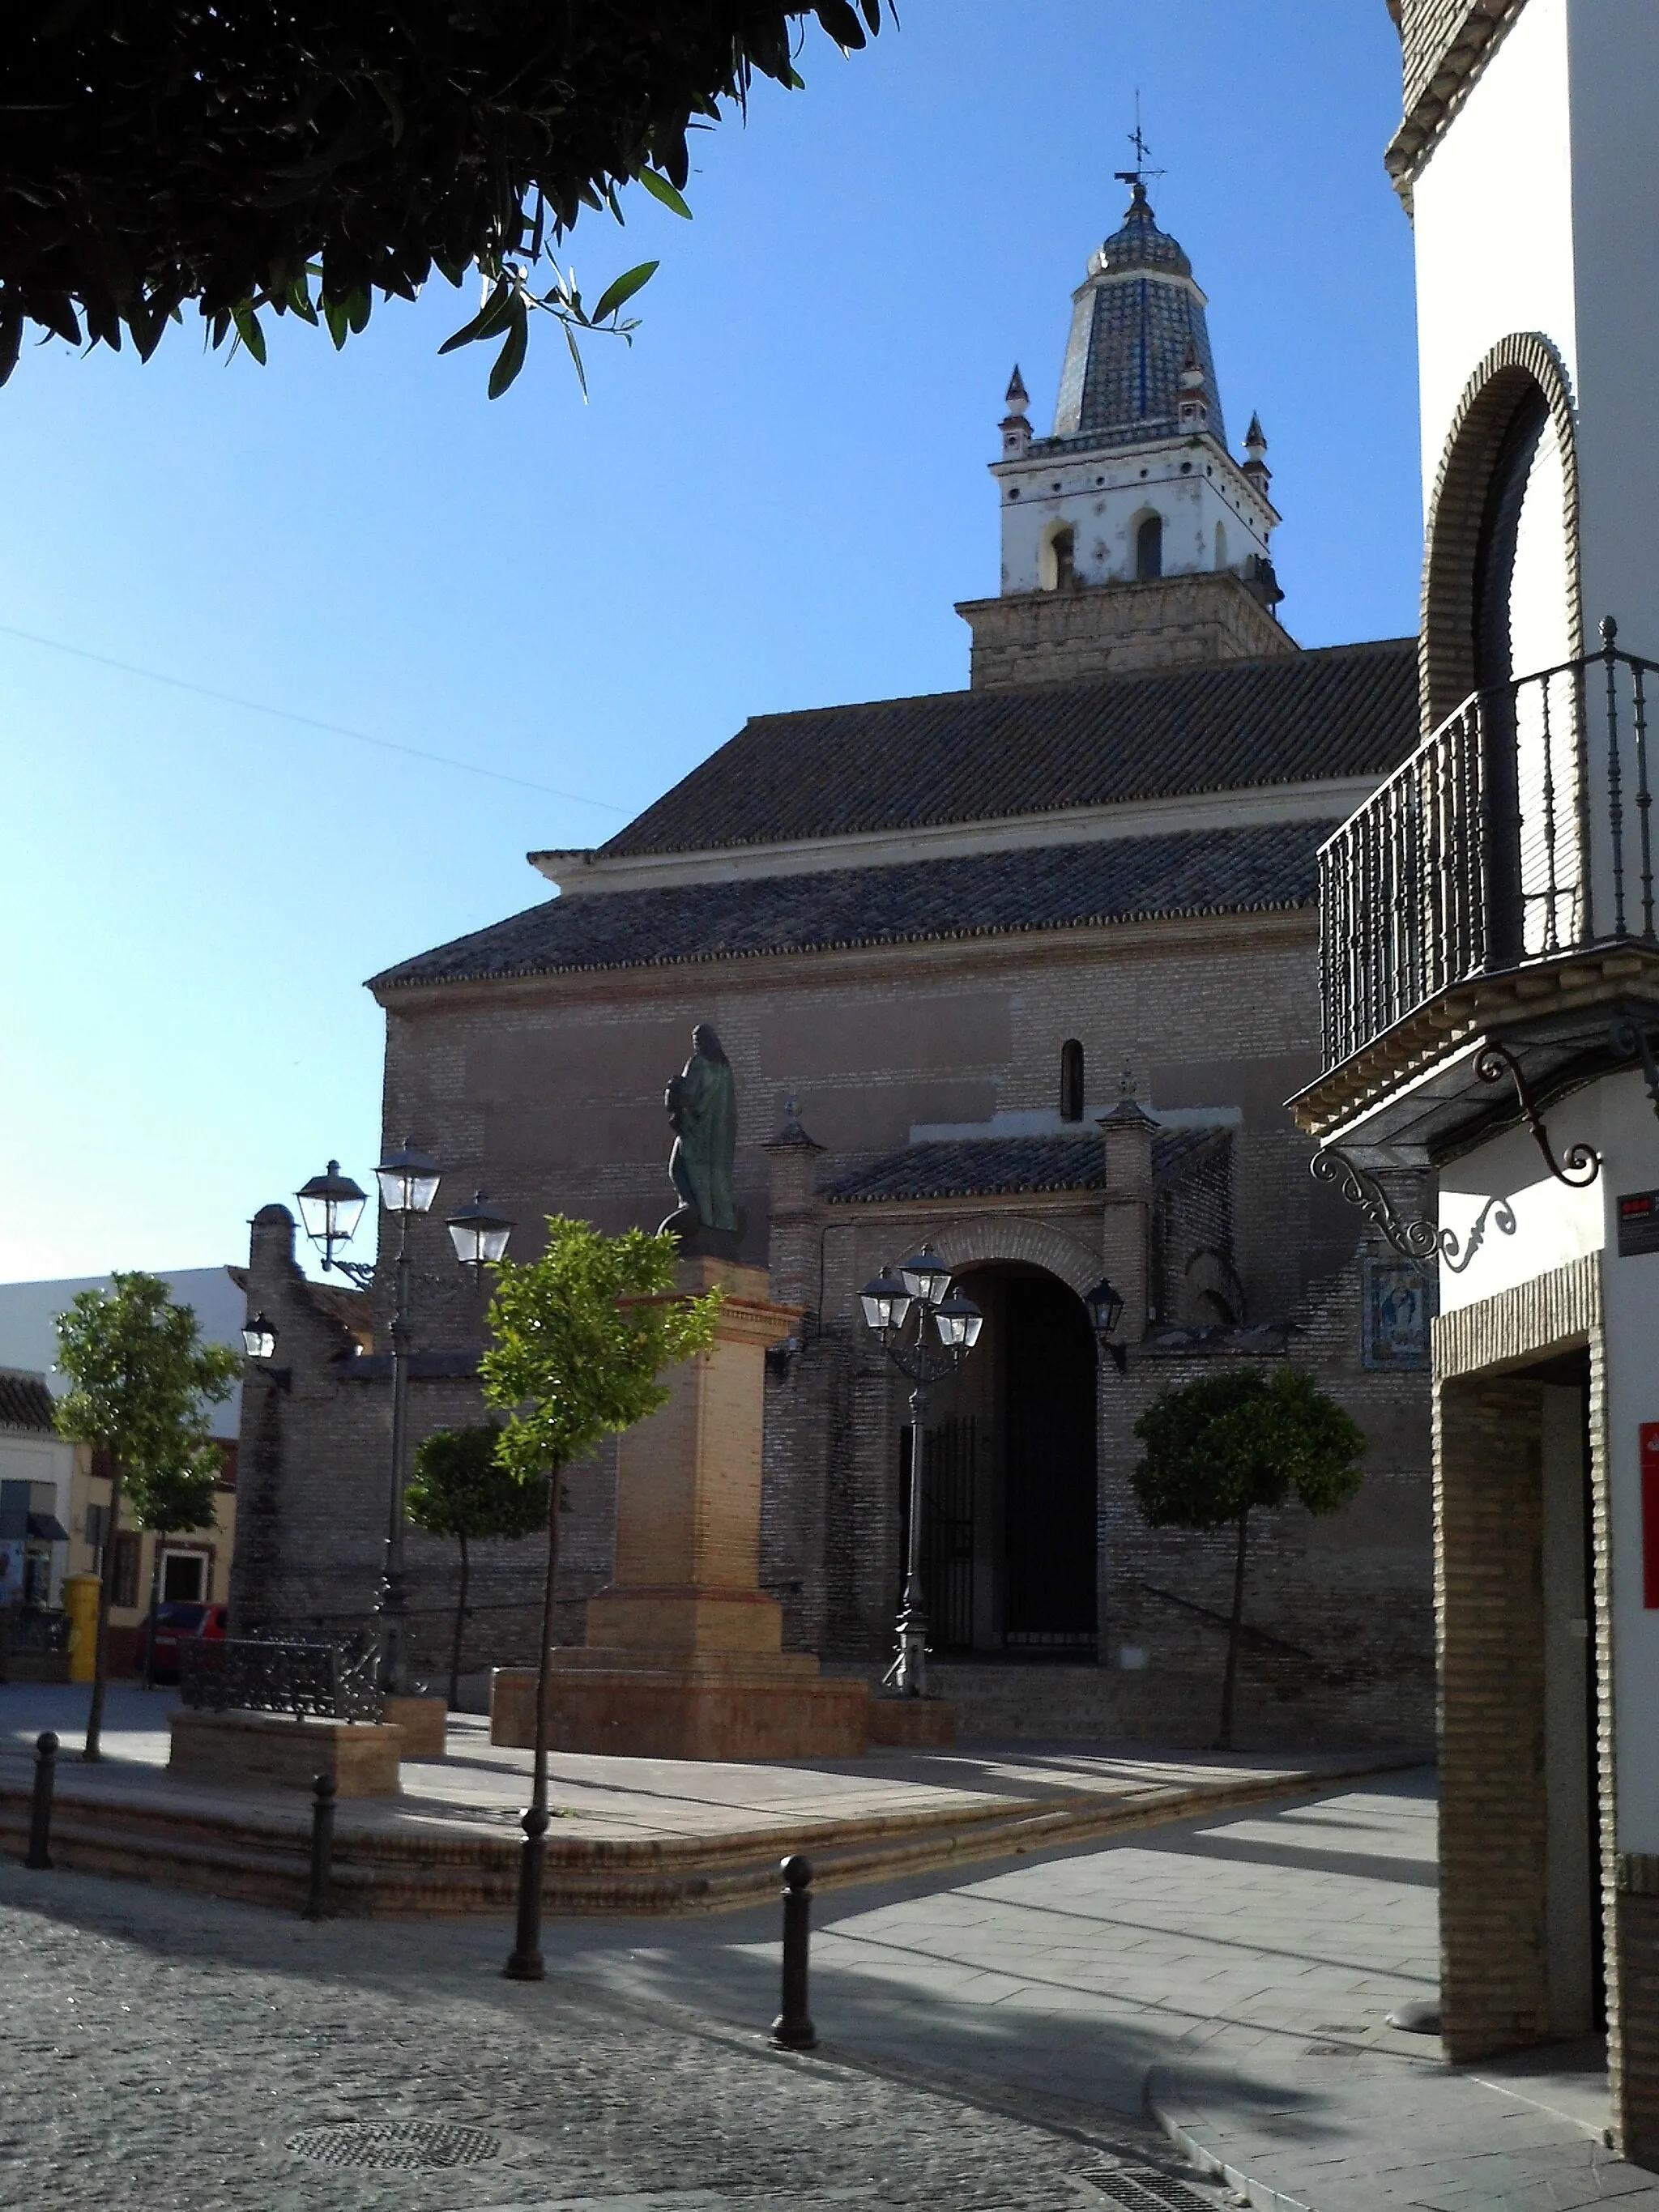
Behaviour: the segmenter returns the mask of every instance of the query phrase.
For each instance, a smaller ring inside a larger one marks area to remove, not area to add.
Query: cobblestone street
[[[317,1927],[246,1908],[64,1873],[32,1875],[9,1863],[0,1877],[0,2204],[40,2212],[131,2205],[150,2212],[263,2212],[301,2204],[320,2212],[721,2212],[721,2207],[895,2206],[941,2212],[1061,2212],[1075,2206],[1211,2202],[1177,2182],[1167,2146],[1109,2122],[1089,2142],[839,2058],[773,2054],[760,2037],[559,1979],[513,1986],[495,1972],[505,1930],[336,1923]],[[437,2154],[494,2150],[478,2164],[386,2166],[337,2162],[342,2153],[398,2149],[394,2132],[411,2123],[463,2132],[437,2139]],[[1146,2172],[1103,2193],[1119,2154]],[[307,2131],[320,2131],[308,2157],[289,2147]]]

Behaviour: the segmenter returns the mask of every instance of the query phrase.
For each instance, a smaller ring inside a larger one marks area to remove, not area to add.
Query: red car
[[[151,1675],[153,1680],[175,1681],[179,1679],[180,1644],[194,1639],[223,1639],[227,1633],[228,1607],[225,1603],[170,1601],[158,1604],[153,1622]]]

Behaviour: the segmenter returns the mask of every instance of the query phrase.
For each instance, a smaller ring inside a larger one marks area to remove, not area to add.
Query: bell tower
[[[1279,625],[1269,539],[1279,519],[1267,495],[1265,440],[1255,418],[1243,465],[1229,452],[1201,292],[1181,245],[1158,228],[1139,169],[1123,173],[1133,193],[1121,228],[1093,253],[1077,293],[1051,434],[1039,438],[1029,421],[1030,397],[1017,366],[1006,392],[999,459],[990,465],[1000,502],[1001,571],[998,597],[958,605],[973,634],[972,686],[1001,688],[1297,650]]]

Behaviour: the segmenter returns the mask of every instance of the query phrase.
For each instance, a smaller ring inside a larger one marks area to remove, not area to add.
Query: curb
[[[1166,2069],[1157,2066],[1148,2069],[1143,2092],[1145,2108],[1152,2122],[1197,2172],[1224,2182],[1235,2195],[1261,2212],[1317,2212],[1317,2208],[1249,2174],[1209,2148],[1176,2113],[1181,2100],[1177,2079]]]
[[[774,1897],[780,1847],[792,1839],[812,1852],[819,1892],[1064,1850],[1113,1836],[1309,1796],[1421,1763],[1414,1753],[1364,1753],[1323,1773],[1280,1771],[1211,1789],[1158,1786],[1124,1800],[1070,1793],[1044,1801],[997,1800],[942,1815],[937,1808],[697,1838],[562,1840],[550,1848],[543,1892],[545,1908],[563,1916],[697,1913],[739,1909]],[[61,1794],[53,1839],[62,1864],[74,1869],[262,1902],[289,1887],[302,1894],[307,1831],[283,1808],[252,1807],[241,1813],[169,1804],[165,1796],[101,1798],[76,1791]],[[512,1910],[519,1846],[508,1834],[421,1835],[356,1829],[343,1821],[337,1831],[335,1874],[340,1910],[352,1917],[501,1914]],[[0,1781],[0,1850],[8,1852],[27,1821],[27,1792]]]

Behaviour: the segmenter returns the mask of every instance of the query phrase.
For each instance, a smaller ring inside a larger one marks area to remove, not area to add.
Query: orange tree
[[[228,1396],[243,1365],[241,1355],[228,1346],[203,1343],[193,1309],[173,1304],[167,1283],[151,1274],[115,1273],[110,1290],[93,1289],[80,1293],[57,1319],[58,1365],[70,1387],[54,1411],[59,1431],[109,1455],[111,1487],[97,1627],[94,1677],[83,1756],[99,1760],[106,1678],[111,1578],[109,1567],[125,1501],[140,1528],[161,1532],[204,1526],[211,1519],[213,1492],[222,1464],[206,1407]]]
[[[490,396],[506,388],[523,361],[530,311],[547,310],[570,340],[593,327],[627,336],[620,310],[657,264],[627,270],[589,307],[552,255],[585,208],[623,216],[618,192],[634,179],[683,215],[690,133],[744,102],[756,73],[793,88],[799,31],[813,17],[844,51],[861,47],[879,26],[879,0],[404,0],[395,7],[323,0],[9,0],[0,38],[0,383],[12,370],[26,330],[150,354],[187,303],[197,305],[216,346],[229,337],[264,361],[265,311],[325,325],[337,348],[367,325],[375,296],[413,299],[434,270],[457,286],[470,269],[483,278],[485,307],[451,343],[500,338]]]
[[[501,1424],[492,1423],[455,1430],[438,1430],[423,1439],[416,1455],[414,1477],[405,1491],[404,1508],[410,1523],[427,1534],[453,1538],[459,1547],[460,1571],[452,1645],[448,1699],[453,1709],[458,1698],[471,1571],[471,1545],[491,1539],[524,1539],[545,1526],[548,1506],[544,1484],[524,1481],[496,1456]]]
[[[1236,1528],[1234,1580],[1217,1749],[1231,1749],[1237,1660],[1245,1589],[1249,1522],[1251,1511],[1281,1506],[1292,1496],[1316,1516],[1335,1511],[1355,1494],[1363,1479],[1358,1463],[1367,1441],[1360,1427],[1304,1373],[1285,1367],[1268,1379],[1261,1369],[1244,1369],[1206,1377],[1159,1398],[1134,1426],[1147,1451],[1131,1480],[1140,1508],[1152,1524],[1208,1531]]]
[[[541,1869],[546,1826],[550,1671],[563,1470],[591,1455],[607,1436],[629,1429],[667,1401],[663,1372],[712,1346],[720,1293],[687,1297],[674,1290],[678,1240],[635,1230],[612,1238],[574,1218],[549,1217],[545,1249],[532,1262],[500,1261],[489,1317],[495,1340],[479,1364],[485,1401],[506,1418],[494,1449],[502,1469],[527,1488],[541,1487],[550,1502],[536,1706],[533,1802],[525,1816],[526,1843],[520,1870],[517,1940],[506,1970],[511,1978],[542,1978],[539,1937]]]

